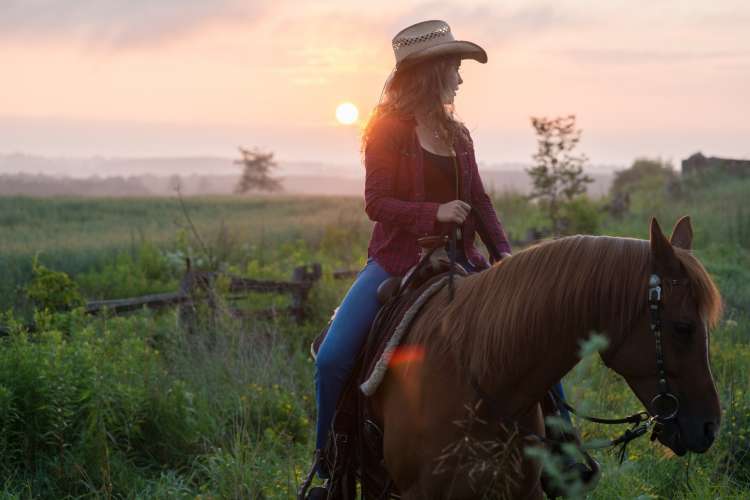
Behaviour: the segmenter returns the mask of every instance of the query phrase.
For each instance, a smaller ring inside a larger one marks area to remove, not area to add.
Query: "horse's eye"
[[[694,324],[689,322],[674,322],[673,325],[675,330],[678,334],[687,336],[691,335],[694,331]]]

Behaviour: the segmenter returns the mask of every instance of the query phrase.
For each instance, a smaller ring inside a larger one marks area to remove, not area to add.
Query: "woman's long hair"
[[[375,125],[382,116],[393,115],[409,117],[419,114],[424,116],[435,125],[438,136],[445,144],[452,146],[455,140],[460,137],[466,138],[467,132],[463,124],[456,119],[453,105],[442,104],[442,97],[447,91],[447,74],[457,62],[455,57],[447,57],[427,60],[401,71],[395,71],[392,78],[387,82],[379,103],[373,109],[363,130],[361,148],[363,154]]]

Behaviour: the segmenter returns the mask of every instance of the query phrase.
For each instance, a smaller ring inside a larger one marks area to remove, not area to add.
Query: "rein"
[[[574,408],[558,398],[554,391],[548,391],[557,407],[563,406],[570,412],[582,419],[595,423],[606,425],[632,424],[631,428],[626,430],[616,438],[602,442],[580,444],[579,449],[586,459],[590,460],[587,450],[602,449],[621,446],[618,455],[621,464],[625,459],[627,443],[646,434],[656,422],[656,417],[650,416],[645,410],[626,417],[610,419],[590,416],[579,414]],[[481,400],[486,404],[490,414],[500,415],[498,401],[483,390],[475,379],[471,379],[471,385]],[[566,442],[542,436],[531,430],[517,427],[525,431],[527,436],[532,437],[545,444],[552,445],[559,445]]]

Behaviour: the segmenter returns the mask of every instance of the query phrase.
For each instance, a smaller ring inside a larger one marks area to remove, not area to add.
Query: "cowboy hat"
[[[462,59],[473,59],[481,63],[487,63],[487,55],[484,49],[472,42],[455,40],[447,23],[440,20],[430,20],[417,23],[402,30],[392,38],[392,45],[396,60],[396,69],[402,69],[431,58],[442,56],[456,56]]]

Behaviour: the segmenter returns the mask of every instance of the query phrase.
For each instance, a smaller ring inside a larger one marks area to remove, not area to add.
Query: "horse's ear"
[[[671,245],[687,250],[692,250],[693,230],[691,224],[690,216],[684,216],[678,220],[672,232],[670,239]]]
[[[655,261],[665,267],[668,268],[672,267],[676,258],[672,246],[663,233],[656,219],[652,217],[650,227],[650,249]]]

